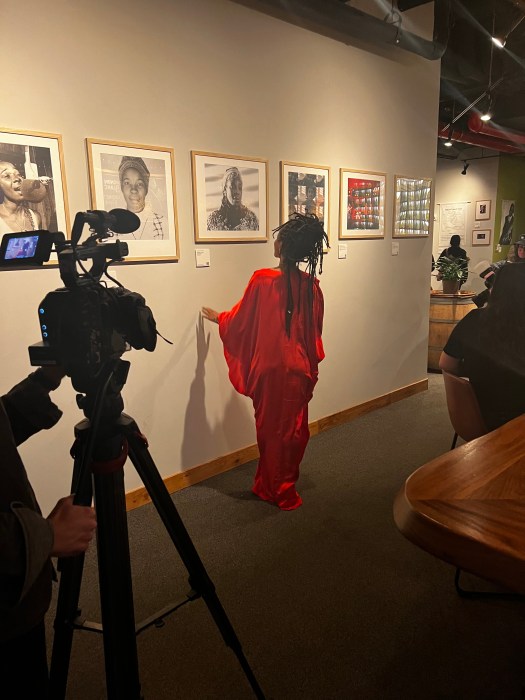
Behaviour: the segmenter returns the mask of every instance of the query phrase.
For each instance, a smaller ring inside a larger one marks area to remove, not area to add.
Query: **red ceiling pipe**
[[[438,137],[444,139],[451,138],[452,141],[458,141],[483,148],[488,148],[493,150],[507,153],[518,154],[524,153],[525,149],[519,146],[499,138],[493,138],[481,134],[477,134],[470,132],[465,132],[458,130],[454,130],[450,133],[450,128],[444,123],[440,123],[438,130]]]
[[[509,130],[503,130],[494,126],[491,126],[488,122],[483,122],[478,114],[474,112],[471,112],[468,122],[468,127],[470,131],[480,134],[499,139],[503,139],[514,144],[525,144],[525,134]]]

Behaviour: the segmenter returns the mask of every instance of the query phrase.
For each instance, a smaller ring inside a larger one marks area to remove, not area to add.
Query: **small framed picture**
[[[327,234],[329,234],[329,203],[330,181],[330,168],[326,166],[321,166],[295,162],[281,161],[281,223],[285,222],[294,212],[316,214]]]
[[[487,220],[491,218],[491,200],[479,200],[481,201],[476,201],[475,220]]]
[[[428,178],[412,178],[396,175],[394,179],[394,190],[395,194],[394,207],[393,238],[417,238],[429,235],[430,229],[431,194],[432,180]]]
[[[491,241],[491,229],[476,229],[472,231],[472,246],[481,246],[490,245]]]
[[[263,159],[196,151],[192,152],[193,198],[195,237],[196,242],[251,242],[268,240],[268,161]]]
[[[102,140],[86,138],[92,208],[109,211],[115,208],[127,209],[137,215],[140,224],[134,232],[121,237],[129,246],[129,261],[176,261],[179,257],[178,230],[175,193],[174,153],[171,148]]]
[[[69,238],[69,215],[61,136],[57,134],[23,131],[0,128],[0,233],[14,233],[42,229],[54,232],[61,231]]]
[[[384,237],[386,175],[382,173],[369,171],[356,171],[345,169],[340,169],[340,216],[339,239],[361,239],[380,238]]]

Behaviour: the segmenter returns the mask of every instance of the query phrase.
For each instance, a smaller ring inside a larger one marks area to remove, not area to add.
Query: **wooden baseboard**
[[[173,493],[258,458],[258,450],[257,445],[250,445],[185,471],[165,478],[164,482],[169,492]],[[362,415],[394,403],[428,389],[428,379],[424,379],[363,403],[317,420],[309,424],[310,432],[312,436],[352,420]],[[126,493],[126,506],[128,511],[152,502],[144,486]]]

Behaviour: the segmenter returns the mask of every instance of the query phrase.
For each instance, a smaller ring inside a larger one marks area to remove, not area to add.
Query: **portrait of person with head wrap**
[[[243,181],[239,167],[230,167],[225,170],[222,185],[222,200],[219,208],[214,211],[208,216],[207,223],[207,230],[227,230],[232,231],[259,230],[259,220],[255,213],[242,203],[243,185]]]
[[[125,200],[127,209],[137,215],[140,220],[140,226],[132,235],[135,239],[145,240],[164,239],[163,223],[164,215],[154,212],[147,198],[151,173],[142,158],[127,155],[122,157],[118,172],[121,190]]]

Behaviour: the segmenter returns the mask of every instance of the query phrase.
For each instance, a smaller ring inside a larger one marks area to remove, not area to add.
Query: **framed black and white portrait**
[[[491,200],[481,200],[477,201],[476,200],[475,217],[476,220],[489,220],[491,217]]]
[[[193,195],[195,238],[196,242],[223,242],[234,241],[243,242],[264,241],[268,240],[268,160],[196,151],[192,151]]]
[[[125,260],[179,260],[178,230],[175,188],[174,154],[172,148],[90,139],[86,139],[88,156],[92,208],[108,211],[117,208],[126,209],[136,214],[139,219],[139,226],[133,233],[121,235],[122,240],[128,243],[129,255]]]
[[[42,229],[55,232],[60,230],[69,238],[69,215],[61,136],[57,134],[13,130],[0,128],[0,234]]]
[[[472,246],[485,246],[491,244],[491,229],[476,229],[472,231]]]

